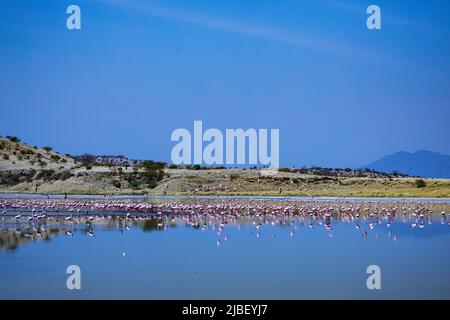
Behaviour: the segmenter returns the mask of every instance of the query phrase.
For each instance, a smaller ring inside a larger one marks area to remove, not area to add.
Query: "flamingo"
[[[95,235],[93,231],[92,227],[89,227],[86,232],[86,234],[90,237],[95,237]]]

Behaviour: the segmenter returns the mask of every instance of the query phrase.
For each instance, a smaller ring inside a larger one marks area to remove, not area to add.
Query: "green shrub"
[[[418,188],[422,188],[426,187],[426,183],[425,180],[421,179],[416,179],[415,182],[416,187]]]
[[[230,174],[230,180],[235,180],[239,179],[239,174]]]
[[[13,142],[17,142],[16,143],[20,142],[20,139],[15,136],[6,136],[7,139]]]
[[[1,172],[0,170],[0,184],[4,185],[11,186],[24,182],[31,182],[36,172],[33,168],[28,170],[8,171]]]
[[[64,170],[66,171],[63,171],[59,173],[59,177],[58,178],[63,181],[68,179],[74,176],[75,175],[68,170]]]
[[[38,159],[38,164],[40,167],[44,167],[47,166],[47,162],[44,161],[40,159],[39,161]]]
[[[136,190],[140,189],[140,185],[138,181],[128,181],[129,187],[132,189]]]
[[[39,172],[36,177],[38,179],[48,180],[52,180],[53,176],[54,176],[55,172],[53,169],[49,169],[47,170],[43,170],[39,171]]]
[[[45,181],[51,181],[60,180],[64,181],[75,175],[68,170],[57,172],[55,170],[51,169],[44,169],[39,172],[36,177],[38,179],[42,179]]]
[[[154,188],[158,185],[158,182],[162,180],[165,176],[164,169],[166,167],[166,163],[162,162],[155,162],[151,160],[146,160],[141,163],[137,166],[133,167],[133,173],[123,173],[125,181],[127,181],[130,188],[137,190],[143,187]],[[139,168],[139,167],[144,170],[139,173]]]

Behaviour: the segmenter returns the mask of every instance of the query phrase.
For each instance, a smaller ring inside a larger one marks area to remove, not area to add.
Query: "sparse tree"
[[[48,154],[53,148],[49,146],[44,146],[43,148]]]

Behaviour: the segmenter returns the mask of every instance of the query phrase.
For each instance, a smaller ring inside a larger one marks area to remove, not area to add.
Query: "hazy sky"
[[[130,157],[170,161],[171,133],[176,128],[192,129],[194,120],[202,120],[205,128],[280,128],[280,165],[360,166],[394,151],[425,149],[450,154],[450,1],[375,0],[371,1],[277,0],[186,0],[172,1],[100,0],[44,1],[2,0],[0,8],[0,135],[16,135],[35,146],[51,145],[61,153],[123,154]],[[369,4],[380,5],[382,13],[382,30],[371,31],[366,28],[366,9]],[[66,27],[66,9],[72,3],[81,7],[82,29],[69,31]]]

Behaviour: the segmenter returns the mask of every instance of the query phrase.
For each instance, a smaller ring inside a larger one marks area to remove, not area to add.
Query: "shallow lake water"
[[[313,219],[298,217],[242,217],[226,216],[218,218],[192,214],[180,215],[163,214],[142,219],[128,219],[116,212],[102,213],[95,217],[81,217],[70,221],[50,214],[45,222],[35,223],[23,218],[6,217],[2,221],[0,237],[0,299],[410,299],[450,299],[450,226],[448,220],[438,215],[419,220],[411,215],[404,215],[391,220],[370,218],[350,219],[332,218],[329,222],[320,217]],[[81,290],[68,290],[66,285],[68,265],[78,265],[81,271]],[[381,290],[369,290],[365,282],[369,276],[365,271],[369,265],[378,265],[381,271]]]

